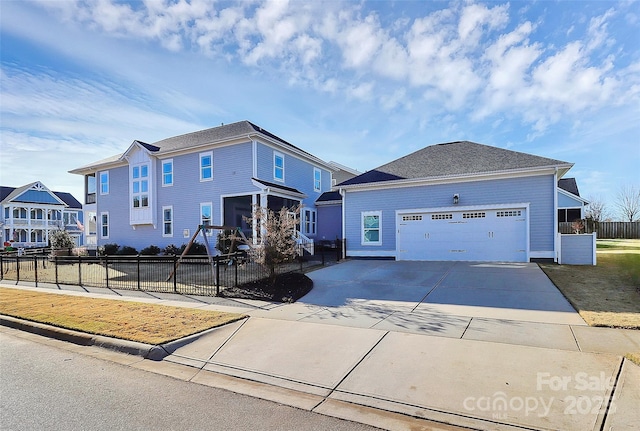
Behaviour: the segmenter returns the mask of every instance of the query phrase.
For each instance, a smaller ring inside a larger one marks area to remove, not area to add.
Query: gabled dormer
[[[126,161],[128,165],[129,198],[128,202],[130,225],[134,226],[138,225],[149,224],[156,225],[156,213],[155,209],[156,201],[155,178],[156,174],[154,153],[159,151],[158,147],[135,140],[127,150],[122,155],[121,160]]]

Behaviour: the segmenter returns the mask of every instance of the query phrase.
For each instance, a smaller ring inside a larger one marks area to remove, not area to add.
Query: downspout
[[[346,212],[345,207],[346,199],[345,201],[346,192],[343,188],[339,188],[339,194],[341,195],[342,199],[341,212],[342,224],[341,228],[342,232],[342,239],[341,243],[342,253],[343,258],[346,258]]]
[[[257,178],[257,142],[251,138],[251,134],[247,135],[248,139],[251,141],[252,147],[252,176],[253,178]]]
[[[554,230],[553,228],[554,236],[554,262],[557,263],[558,261],[558,239],[559,235],[558,222],[558,177],[557,179],[558,173],[558,169],[556,166],[554,173],[553,193],[554,201]]]

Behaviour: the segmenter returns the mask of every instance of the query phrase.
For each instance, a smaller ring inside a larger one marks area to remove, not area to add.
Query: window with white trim
[[[312,209],[303,209],[302,213],[303,215],[302,226],[302,230],[303,234],[308,235],[316,235],[317,227],[317,214],[316,210]]]
[[[314,168],[314,191],[318,191],[317,192],[321,191],[322,186],[321,181],[321,170],[317,168]]]
[[[382,245],[382,227],[381,221],[382,211],[369,211],[361,213],[361,245]]]
[[[102,212],[100,218],[100,224],[101,238],[105,238],[105,239],[109,238],[109,213],[107,212]]]
[[[173,159],[162,160],[162,186],[164,187],[173,186]]]
[[[211,151],[204,153],[200,153],[199,157],[200,169],[200,181],[211,181],[213,178],[213,156]]]
[[[273,161],[274,169],[273,176],[274,174],[274,179],[280,181],[284,181],[284,171],[285,167],[284,162],[284,155],[275,151],[273,154]]]
[[[201,218],[200,216],[201,225],[212,225],[213,220],[212,217],[212,205],[211,201],[206,203],[200,203],[200,210]],[[214,230],[210,229],[206,231],[206,235],[212,235]]]
[[[163,206],[163,237],[173,237],[173,206]]]
[[[105,195],[109,194],[109,173],[108,171],[104,171],[99,173],[100,193],[100,195]]]
[[[141,164],[132,167],[132,208],[145,208],[149,207],[149,164]]]

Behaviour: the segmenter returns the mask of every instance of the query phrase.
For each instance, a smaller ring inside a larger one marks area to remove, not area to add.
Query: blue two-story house
[[[250,217],[255,204],[275,210],[301,204],[300,233],[313,240],[318,234],[318,217],[315,202],[322,193],[331,190],[334,166],[248,121],[234,123],[165,139],[151,144],[136,140],[121,154],[69,171],[85,177],[85,196],[86,244],[95,247],[110,243],[134,247],[139,250],[150,245],[162,247],[186,243],[201,224],[239,227],[250,237],[257,227],[247,224],[246,217]]]

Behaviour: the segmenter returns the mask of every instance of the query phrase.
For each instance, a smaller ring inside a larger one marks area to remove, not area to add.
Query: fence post
[[[216,278],[215,282],[216,288],[216,296],[219,296],[220,290],[220,267],[219,256],[213,257],[216,261],[215,270]]]
[[[54,258],[55,274],[55,282],[57,286],[59,284],[58,275],[58,255],[54,254]]]
[[[34,256],[34,267],[35,283],[35,287],[38,287],[38,269],[37,260],[37,256]]]
[[[82,286],[82,282],[81,265],[81,257],[82,256],[78,255],[78,277],[79,285]]]
[[[174,253],[173,255],[173,286],[174,292],[177,292],[177,262],[178,260],[176,255]]]
[[[106,288],[109,288],[109,282],[108,259],[108,255],[106,255],[104,256],[105,274],[106,284]]]
[[[4,256],[0,255],[0,280],[3,280],[4,276],[3,261],[3,257]]]
[[[235,273],[235,278],[234,287],[237,287],[238,285],[238,260],[239,256],[238,253],[236,253],[234,261]]]
[[[20,257],[16,255],[16,277],[17,275],[16,285],[20,280]]]
[[[141,290],[140,283],[140,254],[137,254],[137,289],[140,290]]]

